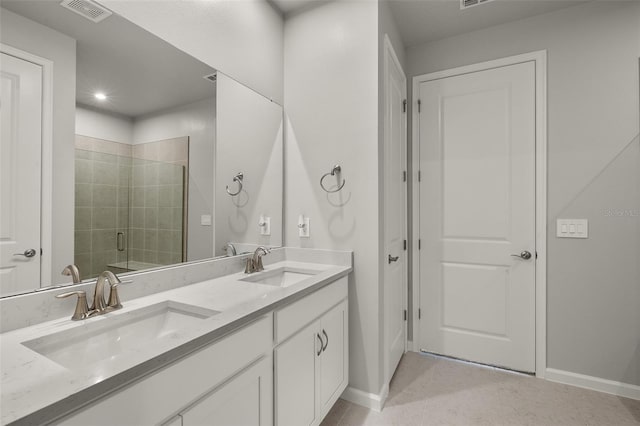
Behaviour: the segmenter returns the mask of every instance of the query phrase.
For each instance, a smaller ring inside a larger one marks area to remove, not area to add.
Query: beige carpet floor
[[[382,412],[378,413],[340,399],[334,406],[320,426],[347,425],[456,425],[462,426],[481,425],[494,425],[517,426],[523,425],[604,426],[640,425],[640,401],[620,397],[547,381],[524,375],[433,356],[409,352],[403,357],[390,385],[390,394]]]

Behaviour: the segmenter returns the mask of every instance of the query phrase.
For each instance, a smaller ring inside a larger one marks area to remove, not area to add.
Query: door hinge
[[[421,171],[418,171],[418,182],[421,182]]]
[[[403,182],[406,182],[407,180],[407,172],[405,171],[401,172],[403,173]]]
[[[403,248],[406,252],[407,248],[407,240],[405,240],[407,239],[403,240]]]
[[[43,256],[43,250],[41,247],[40,252],[40,256]],[[536,255],[537,257],[537,254]]]
[[[535,255],[535,259],[538,259],[538,254],[536,250]]]
[[[407,99],[403,100],[402,105],[403,103],[403,113],[406,113],[407,107],[407,100],[405,100]]]
[[[421,100],[419,100],[417,101],[418,107],[418,111],[420,114],[421,110]]]
[[[404,310],[404,321],[407,321],[407,310]]]
[[[421,248],[421,239],[418,239],[418,250],[422,249]]]
[[[419,307],[418,312],[418,319],[421,319],[421,310]]]

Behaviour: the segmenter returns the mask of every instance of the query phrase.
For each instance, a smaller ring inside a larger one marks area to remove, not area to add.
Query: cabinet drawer
[[[281,309],[275,312],[274,329],[276,343],[280,343],[317,318],[344,299],[348,297],[348,277],[343,277],[338,280],[292,304]]]
[[[201,397],[213,387],[227,379],[271,350],[272,346],[272,316],[269,314],[177,362],[157,372],[143,378],[59,422],[64,425],[137,425],[158,424],[170,418],[195,400]]]

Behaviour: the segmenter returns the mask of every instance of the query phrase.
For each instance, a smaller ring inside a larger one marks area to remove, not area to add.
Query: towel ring
[[[235,192],[230,192],[228,184],[226,187],[226,191],[230,196],[234,196],[239,195],[243,188],[243,178],[244,176],[242,172],[239,172],[235,177],[234,175],[233,181],[238,183],[238,190]]]
[[[341,170],[341,166],[339,165],[334,165],[334,166],[330,172],[326,173],[321,177],[320,181],[320,185],[325,192],[330,193],[334,193],[340,191],[344,186],[346,182],[346,179],[343,179],[341,184],[335,189],[330,190],[326,188],[323,181],[328,176],[335,176],[340,174]]]

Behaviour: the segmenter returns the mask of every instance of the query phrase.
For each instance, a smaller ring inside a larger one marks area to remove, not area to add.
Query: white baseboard
[[[379,394],[368,393],[352,387],[347,387],[341,396],[341,398],[350,402],[378,412],[381,412],[389,393],[389,386],[387,383],[381,390]]]
[[[602,392],[633,399],[640,400],[640,386],[599,378],[551,368],[547,368],[544,377],[547,380]]]

